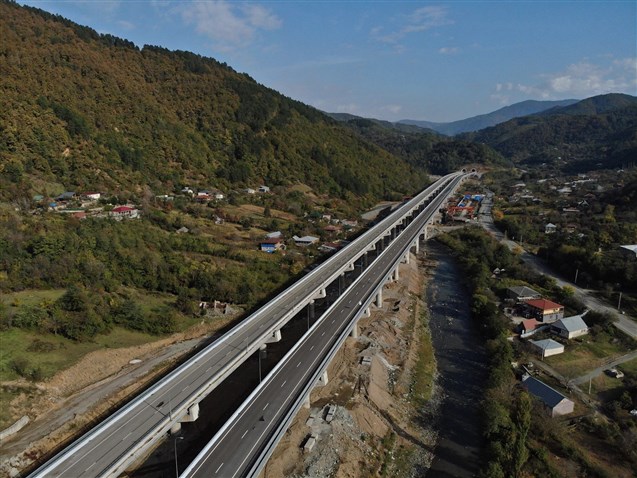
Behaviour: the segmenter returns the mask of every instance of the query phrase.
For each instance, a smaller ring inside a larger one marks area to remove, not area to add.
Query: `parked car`
[[[616,368],[606,369],[607,376],[608,375],[612,377],[620,379],[624,377],[624,373]]]

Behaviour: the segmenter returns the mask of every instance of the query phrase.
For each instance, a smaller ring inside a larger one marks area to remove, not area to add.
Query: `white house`
[[[550,413],[551,417],[569,414],[574,411],[574,402],[573,402],[560,393],[544,383],[530,376],[526,375],[523,379],[523,385],[528,391],[532,395],[541,400]]]
[[[531,340],[530,343],[535,347],[542,358],[548,357],[554,355],[560,354],[564,352],[564,346],[558,342],[551,339],[546,339],[542,340],[536,340],[538,341]]]
[[[588,327],[582,318],[582,315],[577,315],[575,316],[567,317],[558,320],[551,325],[551,331],[557,335],[569,339],[588,334]]]
[[[557,227],[555,224],[549,223],[545,225],[545,234],[550,234],[556,232],[557,228]]]
[[[295,235],[293,238],[294,241],[297,246],[308,246],[316,243],[320,240],[319,239],[318,237],[311,236],[307,236],[299,237]]]
[[[270,192],[270,188],[268,186],[262,185],[258,187],[258,192],[263,193],[268,193]]]

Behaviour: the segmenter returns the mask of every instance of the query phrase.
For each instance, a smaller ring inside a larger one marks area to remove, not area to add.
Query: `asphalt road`
[[[326,356],[342,344],[341,338],[351,327],[353,319],[377,288],[380,279],[384,279],[432,215],[439,210],[441,199],[437,199],[422,213],[393,241],[389,244],[383,254],[366,269],[355,283],[343,294],[329,311],[303,338],[300,344],[292,350],[263,382],[256,395],[252,396],[200,454],[181,476],[196,478],[250,476],[254,463],[271,444],[270,439],[283,427],[287,427],[286,419],[303,397],[304,392],[316,377]]]
[[[524,249],[521,244],[505,238],[503,233],[494,226],[491,214],[492,198],[492,193],[489,193],[484,199],[480,210],[479,217],[480,224],[511,250],[518,249],[522,251],[520,256],[524,262],[530,265],[539,272],[555,279],[556,283],[561,287],[568,286],[572,288],[576,297],[588,308],[596,311],[610,314],[615,320],[614,325],[620,330],[635,339],[637,339],[637,321],[629,316],[618,313],[616,308],[608,305],[592,295],[590,291],[580,287],[556,273],[540,258]]]
[[[306,299],[309,293],[316,293],[328,279],[337,274],[344,264],[351,263],[354,257],[370,245],[364,240],[357,240],[280,294],[254,314],[185,364],[180,367],[59,454],[53,460],[29,476],[36,477],[94,477],[112,475],[112,470],[118,462],[127,462],[132,453],[141,444],[149,445],[160,440],[178,416],[184,413],[184,407],[193,402],[193,397],[204,397],[231,372],[233,363],[243,363],[258,346],[260,337],[285,317],[295,315],[293,309]],[[440,185],[436,183],[426,190],[432,190]]]

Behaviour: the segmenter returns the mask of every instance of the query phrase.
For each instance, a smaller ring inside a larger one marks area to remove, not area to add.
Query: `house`
[[[71,200],[75,198],[76,194],[75,192],[67,191],[68,192],[64,192],[55,198],[58,201],[66,201]]]
[[[251,195],[256,193],[256,190],[251,188],[247,188],[243,191],[247,194],[250,194]]]
[[[282,235],[281,231],[277,231],[273,232],[267,233],[265,237],[268,239],[281,238],[282,236]]]
[[[307,236],[299,237],[295,235],[293,238],[294,241],[297,246],[308,246],[316,243],[320,240],[319,239],[318,237],[311,236]]]
[[[340,223],[346,228],[353,228],[358,227],[358,221],[354,220],[344,220]]]
[[[561,337],[568,339],[574,338],[588,334],[588,327],[580,314],[573,316],[561,319],[555,322],[551,326],[551,332],[552,332]]]
[[[111,212],[110,211],[110,216],[118,220],[126,218],[138,218],[140,214],[136,208],[129,206],[120,206],[113,208]]]
[[[539,321],[546,323],[551,323],[563,318],[564,310],[564,306],[561,305],[546,299],[533,299],[524,301],[524,305],[526,309],[527,316],[535,318]]]
[[[538,327],[541,323],[532,317],[531,319],[526,319],[521,322],[519,326],[520,333],[523,338],[526,336],[532,335],[536,332]]]
[[[545,234],[548,234],[555,233],[557,229],[557,227],[555,224],[549,223],[545,225]]]
[[[100,199],[101,197],[101,193],[97,192],[86,192],[81,194],[81,197],[84,199],[95,201]]]
[[[318,249],[323,252],[334,252],[342,248],[343,246],[341,243],[337,242],[328,242],[321,244]]]
[[[189,232],[189,229],[185,226],[178,229],[177,229],[176,233],[179,234],[184,234]]]
[[[545,339],[536,341],[532,340],[530,342],[536,349],[536,350],[540,355],[543,358],[559,354],[564,353],[564,345],[563,345],[556,341],[551,339]]]
[[[72,213],[72,217],[77,218],[75,219],[83,220],[87,218],[87,216],[86,212],[82,211],[77,211]]]
[[[270,192],[270,188],[268,186],[262,185],[258,187],[258,192],[263,193],[268,193]]]
[[[569,414],[574,411],[574,402],[573,402],[560,393],[544,383],[526,374],[523,379],[522,385],[526,388],[529,393],[541,401],[545,405],[549,412],[551,417],[559,416]]]
[[[259,249],[265,252],[272,253],[281,250],[285,250],[286,246],[282,238],[270,238],[262,240],[259,245]]]
[[[515,301],[519,303],[528,300],[541,298],[541,294],[530,288],[526,286],[515,286],[507,289],[507,298]]]
[[[335,225],[328,225],[323,229],[328,233],[337,233],[341,232],[342,228],[342,227]]]

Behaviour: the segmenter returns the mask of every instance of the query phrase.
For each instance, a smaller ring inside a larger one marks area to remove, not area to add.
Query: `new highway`
[[[195,406],[265,342],[268,337],[307,305],[311,299],[385,236],[438,190],[451,182],[459,181],[461,175],[456,173],[440,179],[327,261],[280,294],[238,325],[75,442],[33,473],[30,477],[85,477],[116,476],[155,444],[164,438],[167,431],[187,413],[190,407]],[[272,402],[265,400],[261,415],[266,416]],[[323,336],[327,339],[337,331],[326,329]],[[333,316],[334,326],[338,327],[344,321]],[[357,289],[356,297],[364,295],[365,290]],[[317,342],[309,352],[324,346]],[[262,422],[258,420],[254,428],[260,430]],[[228,463],[223,457],[217,466]],[[349,305],[345,303],[342,315]],[[372,269],[377,272],[380,264]]]
[[[354,282],[275,368],[181,476],[191,478],[256,476],[277,442],[271,438],[279,435],[287,426],[335,351],[339,348],[355,322],[369,302],[410,248],[447,195],[462,179],[458,177],[429,206],[407,226],[404,230]]]

